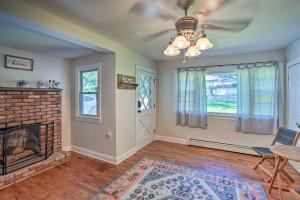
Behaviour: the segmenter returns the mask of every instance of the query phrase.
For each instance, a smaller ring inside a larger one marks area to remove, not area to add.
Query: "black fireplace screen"
[[[37,123],[25,125],[9,128],[0,129],[0,175],[8,174],[9,173],[25,167],[41,161],[46,159],[53,153],[54,135],[54,122],[45,125],[41,125],[41,123]]]

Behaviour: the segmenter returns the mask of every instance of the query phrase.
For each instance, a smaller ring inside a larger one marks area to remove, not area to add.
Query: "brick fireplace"
[[[20,162],[23,160],[27,160],[34,155],[40,158],[32,162],[23,163],[17,167],[12,168],[4,172],[8,175],[0,176],[0,189],[38,173],[46,169],[61,163],[65,161],[68,157],[66,153],[62,152],[61,140],[62,136],[61,113],[61,89],[44,89],[22,88],[8,88],[0,87],[0,146],[4,147],[0,153],[0,158],[4,166]],[[13,161],[9,164],[8,160]]]

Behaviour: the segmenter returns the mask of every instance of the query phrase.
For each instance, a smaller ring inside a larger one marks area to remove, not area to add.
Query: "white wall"
[[[184,139],[193,138],[204,140],[250,146],[256,145],[261,146],[269,146],[274,136],[265,135],[265,136],[254,134],[243,134],[235,131],[236,124],[234,118],[226,117],[216,117],[210,116],[208,119],[208,128],[204,130],[196,128],[192,128],[176,126],[176,115],[174,107],[174,102],[176,98],[174,95],[174,71],[179,67],[198,66],[228,64],[235,64],[247,62],[269,61],[274,60],[285,64],[286,62],[284,50],[278,50],[274,51],[246,54],[211,57],[198,57],[184,64],[180,61],[164,61],[158,63],[157,72],[157,81],[158,85],[157,96],[157,118],[158,134],[161,136]]]
[[[115,157],[116,153],[116,118],[115,95],[115,54],[111,53],[109,54],[99,54],[78,59],[72,60],[73,71],[72,90],[72,131],[72,144],[73,146],[85,149],[106,155],[108,156]],[[100,77],[101,83],[100,82],[101,98],[100,106],[101,114],[101,123],[93,123],[89,122],[79,121],[75,119],[75,106],[74,102],[76,97],[74,89],[75,85],[75,67],[88,65],[101,63],[101,73]],[[107,137],[108,132],[112,132],[112,138]]]
[[[71,98],[71,66],[70,61],[58,58],[50,57],[46,56],[23,51],[4,47],[0,47],[0,86],[16,87],[16,80],[23,79],[28,79],[31,83],[31,87],[37,87],[37,81],[44,80],[46,81],[51,80],[56,80],[61,82],[62,92],[62,148],[69,146],[71,143],[71,122],[70,118],[71,108],[70,104]],[[34,59],[34,71],[29,71],[19,70],[4,68],[4,55],[6,54]]]
[[[117,156],[120,160],[120,158],[125,158],[128,153],[133,151],[136,145],[136,90],[129,90],[117,89],[116,96],[116,109],[117,139],[116,143],[117,147]],[[136,65],[143,68],[150,69],[154,71],[156,70],[156,63],[152,60],[145,57],[129,51],[125,50],[125,51],[117,55],[118,59],[117,58],[116,73],[119,74],[124,74],[134,76],[136,76]],[[117,61],[122,59],[122,62]]]

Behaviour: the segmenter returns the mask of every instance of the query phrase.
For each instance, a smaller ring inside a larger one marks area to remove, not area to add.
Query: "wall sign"
[[[118,89],[127,89],[132,90],[137,89],[135,88],[139,85],[137,84],[136,83],[136,78],[132,76],[122,75],[124,74],[118,74],[117,77],[118,85],[117,83]]]
[[[16,69],[24,70],[33,71],[33,59],[26,58],[20,57],[9,55],[5,55],[5,68],[9,68]]]

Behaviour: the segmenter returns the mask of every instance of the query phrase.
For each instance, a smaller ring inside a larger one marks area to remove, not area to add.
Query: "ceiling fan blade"
[[[146,42],[152,40],[161,36],[165,34],[170,32],[171,31],[175,31],[175,29],[166,29],[161,31],[145,36],[142,40]]]
[[[219,30],[233,32],[239,32],[243,30],[251,23],[252,19],[247,20],[231,21],[227,21],[209,20],[205,21],[205,23],[199,26],[203,29],[206,30]]]
[[[201,20],[202,20],[211,14],[211,13],[216,11],[222,8],[229,3],[230,3],[236,0],[206,0],[204,3],[200,4],[198,8],[194,11],[193,16],[198,19]]]
[[[209,24],[202,24],[201,26],[200,24],[201,29],[206,30],[218,30],[232,32],[239,32],[242,30],[238,29],[228,28],[227,27],[217,26]]]
[[[129,10],[130,13],[138,14],[139,15],[149,17],[158,17],[165,20],[171,20],[176,21],[177,19],[177,17],[171,14],[168,10],[168,9],[164,3],[164,0],[138,0],[137,2],[133,4],[133,5]]]
[[[232,25],[232,26],[236,25],[243,26],[247,26],[251,23],[253,19],[243,19],[239,20],[205,20],[205,23],[213,24],[217,24]]]

